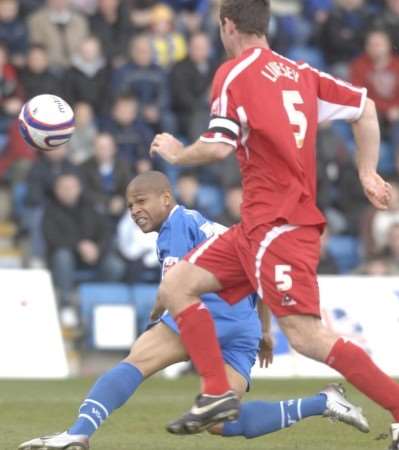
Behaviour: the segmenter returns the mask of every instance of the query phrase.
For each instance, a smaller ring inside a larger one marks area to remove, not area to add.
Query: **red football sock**
[[[340,338],[333,347],[326,361],[328,365],[336,370],[340,373],[361,392],[381,406],[391,412],[396,422],[399,422],[399,384],[392,379],[378,368],[364,350],[350,342],[346,342]]]
[[[221,351],[217,338],[213,320],[207,308],[200,302],[190,306],[177,315],[175,319],[180,330],[180,337],[197,371],[203,380],[203,393],[211,395],[220,395],[231,389],[228,383]]]

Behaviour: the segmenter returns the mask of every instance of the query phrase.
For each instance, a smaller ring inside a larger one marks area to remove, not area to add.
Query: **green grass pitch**
[[[159,378],[155,378],[146,382],[125,406],[113,414],[92,439],[90,447],[94,450],[221,450],[357,450],[386,450],[389,444],[388,440],[377,439],[379,435],[388,431],[390,416],[357,393],[351,388],[347,388],[350,398],[362,406],[370,421],[371,429],[370,434],[363,434],[341,423],[333,424],[326,419],[314,418],[307,419],[291,428],[266,436],[250,440],[242,438],[222,438],[204,434],[194,436],[180,437],[170,435],[163,429],[166,423],[177,416],[190,406],[198,388],[198,379],[192,375],[178,380],[170,381]],[[87,378],[61,381],[0,381],[0,450],[16,450],[20,442],[45,434],[65,430],[72,422],[82,399],[93,381]],[[311,395],[319,390],[327,382],[322,380],[255,380],[247,399],[261,399],[273,401]]]

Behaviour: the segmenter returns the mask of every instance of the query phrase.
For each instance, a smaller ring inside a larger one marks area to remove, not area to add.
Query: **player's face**
[[[162,224],[168,216],[169,212],[170,199],[168,193],[151,192],[138,189],[129,189],[127,193],[127,203],[132,218],[142,231],[146,233],[159,230]]]

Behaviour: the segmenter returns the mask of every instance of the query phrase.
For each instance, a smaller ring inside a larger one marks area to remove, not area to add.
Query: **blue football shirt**
[[[162,278],[166,272],[170,268],[186,255],[190,251],[198,245],[215,235],[223,232],[226,228],[219,224],[208,220],[197,211],[187,209],[182,206],[177,205],[171,212],[169,216],[160,229],[157,241],[157,250],[158,256],[162,269]],[[244,298],[236,304],[231,306],[216,294],[210,293],[201,296],[202,301],[206,304],[215,321],[219,321],[223,325],[231,327],[233,321],[235,326],[241,326],[246,328],[240,330],[240,334],[246,330],[252,337],[260,338],[261,334],[260,323],[256,309],[257,297],[255,293]],[[169,315],[167,322],[170,327],[172,319]],[[173,329],[178,329],[174,323]]]

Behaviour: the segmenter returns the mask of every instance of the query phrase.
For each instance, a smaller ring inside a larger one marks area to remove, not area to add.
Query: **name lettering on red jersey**
[[[361,117],[367,98],[367,91],[335,78],[303,63],[296,63],[266,48],[250,48],[237,58],[228,61],[217,71],[212,89],[212,116],[209,127],[200,139],[204,142],[215,143],[227,143],[235,148],[243,180],[244,198],[242,208],[242,222],[248,232],[265,223],[272,223],[279,219],[298,225],[322,225],[325,220],[316,203],[316,143],[318,122],[337,120],[356,121]]]
[[[262,75],[273,82],[277,82],[280,77],[285,77],[296,82],[296,84],[299,80],[300,75],[297,71],[290,67],[280,62],[272,61],[265,65],[264,69],[261,72]]]

